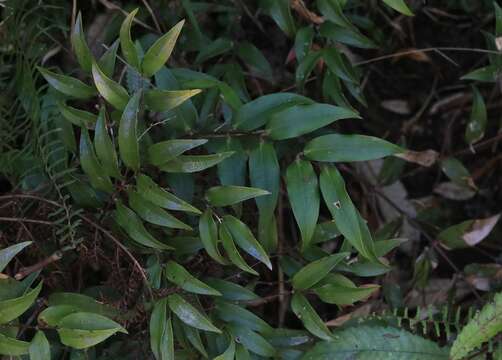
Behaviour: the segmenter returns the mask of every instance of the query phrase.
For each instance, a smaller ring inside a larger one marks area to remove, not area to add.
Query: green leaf
[[[32,241],[24,241],[26,242],[21,242],[0,250],[0,272],[2,272],[6,267],[11,260],[21,251],[26,247],[32,244]]]
[[[82,16],[79,10],[76,21],[74,25],[72,34],[71,35],[71,41],[74,52],[81,67],[85,72],[90,73],[92,68],[93,57],[85,39],[85,35],[82,23]]]
[[[485,239],[490,233],[496,225],[500,218],[500,214],[483,219],[468,220],[458,224],[449,227],[440,232],[437,236],[438,239],[443,246],[448,249],[452,249],[467,248],[475,246]]]
[[[168,280],[173,283],[177,285],[186,291],[198,294],[204,295],[221,296],[221,293],[199,280],[192,275],[181,265],[173,261],[169,261],[165,267],[165,274]]]
[[[214,288],[222,294],[222,298],[229,301],[250,301],[260,299],[260,297],[250,290],[242,286],[235,283],[220,279],[216,278],[205,278],[204,281],[209,285]]]
[[[231,50],[234,44],[230,39],[220,37],[210,43],[205,45],[200,51],[197,56],[195,60],[196,65],[200,64],[212,58],[223,54]]]
[[[345,187],[345,183],[339,171],[333,166],[325,166],[322,170],[320,178],[320,186],[323,197],[334,219],[339,230],[349,243],[354,246],[361,255],[371,260],[375,260],[374,244],[366,224],[358,212],[348,194]]]
[[[79,150],[80,154],[80,163],[83,170],[89,178],[91,185],[96,189],[111,193],[113,190],[113,185],[110,179],[99,163],[95,153],[94,148],[89,136],[88,130],[84,127],[81,133]]]
[[[312,160],[330,162],[345,162],[364,161],[378,159],[383,157],[401,153],[405,151],[402,147],[393,144],[384,140],[374,137],[362,135],[353,135],[331,134],[318,137],[307,143],[304,150],[305,156]]]
[[[75,306],[69,305],[58,305],[54,306],[51,306],[47,308],[39,314],[38,319],[39,323],[52,327],[56,327],[63,318],[73,313],[81,312],[82,310]]]
[[[295,74],[295,78],[298,89],[303,89],[305,83],[323,55],[323,51],[318,51],[310,50],[303,58],[299,63],[296,69]]]
[[[138,117],[141,95],[141,90],[138,90],[129,101],[122,114],[119,126],[118,135],[118,140],[120,156],[125,165],[135,171],[138,171],[140,167],[139,142],[137,137]]]
[[[305,290],[310,288],[316,284],[323,279],[326,275],[330,273],[333,268],[341,261],[349,255],[349,253],[340,253],[328,256],[312,262],[307,265],[301,269],[296,273],[292,279],[292,283],[293,287],[297,290]]]
[[[119,311],[113,307],[99,302],[93,298],[82,294],[65,292],[53,292],[49,297],[49,302],[50,308],[66,305],[70,305],[72,307],[77,309],[82,312],[90,312],[99,314],[105,316],[111,317],[115,317],[119,315]]]
[[[412,16],[414,15],[404,0],[382,0],[385,4],[397,11],[403,14],[408,16]]]
[[[345,15],[343,11],[344,2],[337,0],[317,0],[317,5],[321,13],[326,19],[331,21],[323,23],[323,25],[327,23],[331,24],[335,24],[341,27],[348,28],[354,28],[354,26],[351,22]]]
[[[36,333],[30,344],[29,348],[29,352],[30,360],[51,360],[50,345],[43,331],[38,330]]]
[[[136,15],[139,9],[137,8],[128,14],[128,15],[121,25],[119,38],[120,38],[121,51],[125,59],[129,65],[136,69],[140,70],[140,62],[137,50],[131,37],[131,29],[135,15]]]
[[[124,110],[129,101],[129,96],[125,88],[108,77],[105,74],[96,63],[93,63],[92,68],[92,72],[94,83],[100,94],[105,100],[118,110]]]
[[[207,155],[182,155],[166,163],[159,167],[159,169],[166,172],[179,173],[190,173],[202,171],[215,165],[234,154],[234,151],[224,152],[215,154]]]
[[[116,40],[105,52],[101,57],[98,62],[99,67],[102,71],[108,78],[112,78],[114,74],[115,70],[115,65],[117,56],[117,52],[119,45],[119,40]]]
[[[309,351],[305,354],[304,359],[326,360],[339,358],[365,360],[383,359],[388,360],[448,360],[448,348],[441,348],[435,343],[401,329],[391,327],[359,325],[350,327],[340,331],[335,332],[334,339],[316,344],[313,349]]]
[[[484,136],[487,123],[487,115],[486,106],[482,96],[477,88],[473,86],[473,103],[469,121],[467,125],[465,135],[465,139],[467,143],[472,144],[482,139]]]
[[[441,160],[441,168],[447,177],[455,183],[462,186],[475,187],[474,182],[468,169],[463,165],[461,161],[456,158],[452,157],[448,157]]]
[[[150,340],[150,346],[156,360],[175,360],[174,349],[174,337],[171,318],[168,314],[167,303],[167,299],[165,298],[156,302],[151,315],[149,324]]]
[[[502,292],[495,294],[493,302],[486,304],[481,311],[476,314],[464,327],[453,343],[450,354],[452,360],[458,360],[463,358],[468,355],[471,351],[475,350],[485,342],[489,341],[502,331]]]
[[[206,353],[205,345],[202,341],[199,330],[193,327],[187,325],[183,323],[180,323],[182,327],[185,336],[193,347],[205,358],[209,357],[208,356],[207,351]]]
[[[243,105],[236,113],[233,120],[234,128],[245,131],[252,131],[266,124],[273,114],[295,105],[304,104],[312,104],[314,100],[292,93],[277,93],[273,94],[265,95]]]
[[[305,296],[300,293],[295,293],[291,301],[291,307],[296,316],[300,319],[307,330],[314,335],[324,340],[332,341],[332,334],[311,305],[305,297]]]
[[[8,356],[19,356],[23,355],[28,354],[29,350],[30,343],[23,341],[18,340],[4,335],[0,332],[0,354]]]
[[[300,136],[324,127],[340,119],[355,118],[360,118],[360,116],[351,110],[327,104],[313,104],[309,105],[296,105],[275,114],[271,116],[270,121],[268,121],[266,129],[270,137],[275,140],[282,140]]]
[[[235,338],[240,340],[239,342],[250,351],[258,355],[265,357],[273,357],[276,355],[276,351],[272,345],[268,342],[261,336],[248,328],[236,325],[228,325],[228,329]]]
[[[80,127],[92,128],[96,122],[97,118],[95,114],[68,106],[63,102],[59,102],[58,107],[61,114],[64,118],[73,124]]]
[[[179,106],[192,97],[198,94],[203,90],[199,89],[185,90],[163,90],[153,89],[145,92],[145,103],[148,108],[152,111],[158,112],[162,112],[169,111]]]
[[[270,64],[259,49],[255,47],[252,43],[248,42],[243,42],[239,44],[236,50],[237,56],[241,58],[241,60],[249,66],[251,73],[258,77],[261,77],[267,80],[272,81],[274,76],[273,75],[273,71]]]
[[[218,186],[212,187],[206,191],[205,197],[210,204],[217,207],[233,205],[249,199],[261,196],[270,194],[268,191],[260,189],[250,187],[238,186],[227,185],[225,186]]]
[[[143,198],[143,197],[139,192],[133,191],[128,192],[129,198],[129,204],[134,211],[144,220],[152,224],[169,228],[188,230],[192,230],[191,227],[167,212],[157,205]]]
[[[234,360],[236,350],[236,346],[235,342],[233,338],[231,338],[230,341],[230,343],[227,349],[221,354],[214,358],[214,360]]]
[[[42,282],[40,282],[36,288],[32,289],[28,292],[22,296],[12,299],[0,301],[0,324],[4,324],[9,322],[15,319],[27,311],[36,299],[40,292],[42,288]]]
[[[321,25],[320,30],[321,36],[325,37],[333,41],[344,43],[348,45],[366,49],[371,49],[379,47],[373,41],[364,35],[360,33],[357,29],[352,27],[348,28],[346,27],[338,26],[330,22],[326,22]]]
[[[310,162],[297,159],[287,168],[286,177],[286,182],[289,199],[293,213],[300,230],[302,238],[302,249],[304,250],[309,247],[315,230],[319,214],[320,200],[318,181],[317,176]]]
[[[205,249],[209,256],[219,263],[223,265],[227,264],[227,261],[223,257],[220,252],[218,246],[218,230],[215,220],[214,222],[213,214],[211,209],[207,209],[204,213],[200,218],[199,223],[199,235]]]
[[[333,276],[329,276],[324,280],[322,285],[315,288],[314,291],[324,303],[335,304],[341,306],[353,305],[356,302],[361,301],[369,297],[374,292],[379,289],[378,285],[369,284],[358,287],[348,279],[341,275],[337,274],[330,274]]]
[[[177,294],[172,294],[167,297],[168,303],[170,308],[177,316],[183,323],[201,330],[210,332],[221,333],[221,331],[212,324],[209,319],[193,306],[184,299],[184,298]]]
[[[106,112],[104,106],[100,110],[96,124],[95,129],[94,141],[97,157],[101,163],[104,172],[108,175],[117,179],[121,178],[116,151],[107,129],[106,122]]]
[[[162,243],[154,238],[145,228],[143,224],[136,214],[130,209],[126,207],[120,203],[117,203],[115,215],[115,220],[135,242],[147,247],[162,250],[166,250],[171,249],[171,247]]]
[[[149,161],[152,165],[159,166],[173,159],[187,151],[200,146],[206,144],[208,140],[206,139],[176,139],[174,140],[169,140],[161,142],[151,145],[148,149],[148,157]]]
[[[273,328],[258,316],[240,306],[229,303],[222,301],[216,301],[215,314],[222,320],[229,323],[236,324],[254,331],[260,332],[269,332],[273,330]]]
[[[295,35],[296,29],[295,23],[291,13],[289,0],[262,0],[261,3],[265,10],[274,20],[284,33],[285,32],[289,37],[293,37]]]
[[[264,264],[272,271],[272,265],[269,258],[267,254],[260,244],[256,239],[249,228],[243,222],[236,218],[230,215],[225,215],[223,218],[223,223],[229,231],[234,241],[243,250],[251,256],[258,260]]]
[[[351,63],[347,60],[346,56],[342,53],[335,47],[331,47],[322,49],[322,56],[329,70],[341,79],[345,81],[347,86],[350,86],[347,84],[353,84],[357,85],[359,81],[357,74],[352,67]]]
[[[53,88],[62,93],[68,96],[79,99],[88,99],[96,95],[96,90],[92,87],[86,84],[75,78],[63,75],[58,74],[43,68],[37,66],[38,71],[41,73],[44,78]]]
[[[221,224],[219,231],[219,236],[223,246],[231,262],[239,268],[244,271],[254,275],[258,276],[258,273],[247,264],[242,257],[238,251],[235,245],[234,241],[230,232],[225,224]]]
[[[294,47],[295,53],[296,58],[298,63],[301,63],[302,61],[308,53],[312,44],[313,39],[315,34],[314,29],[310,26],[305,26],[298,30],[296,34]]]
[[[62,344],[78,349],[85,349],[100,343],[108,338],[118,332],[127,333],[127,332],[121,325],[110,319],[98,314],[82,312],[78,312],[69,315],[63,318],[59,323],[58,331]]]
[[[190,212],[196,214],[201,214],[201,211],[191,205],[185,201],[172,194],[159,186],[149,177],[143,174],[139,174],[136,179],[138,191],[143,198],[163,208],[170,210],[177,211]]]
[[[490,65],[485,67],[479,68],[461,77],[461,80],[472,80],[484,82],[495,82],[500,72],[499,67],[494,65]]]
[[[142,70],[145,77],[149,77],[153,75],[163,67],[170,57],[183,26],[186,20],[182,20],[161,37],[149,48],[144,57],[142,63]]]

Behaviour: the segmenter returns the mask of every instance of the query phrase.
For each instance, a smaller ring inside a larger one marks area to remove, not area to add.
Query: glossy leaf
[[[64,75],[61,75],[40,67],[37,67],[38,70],[49,84],[58,91],[70,97],[84,100],[92,97],[96,95],[96,90],[92,87],[86,84],[75,78]]]
[[[199,223],[199,235],[202,242],[206,251],[210,257],[216,261],[221,264],[227,264],[227,262],[222,256],[218,247],[218,230],[215,220],[214,222],[213,214],[211,209],[207,209],[204,213],[200,218]]]
[[[241,186],[237,186],[228,185],[224,186],[216,186],[211,188],[207,190],[205,196],[209,203],[213,206],[217,206],[217,207],[233,205],[249,199],[270,194],[268,191],[260,189]]]
[[[29,350],[30,343],[12,338],[0,333],[0,354],[8,356],[19,356],[23,355],[28,354]]]
[[[291,307],[296,316],[300,319],[307,330],[314,335],[324,340],[328,341],[332,340],[332,334],[316,312],[305,296],[300,293],[295,293],[291,301]]]
[[[96,156],[93,145],[90,139],[87,129],[83,128],[80,139],[80,146],[79,150],[80,156],[80,163],[83,170],[89,178],[91,185],[96,189],[111,193],[113,190],[113,185],[107,174],[105,174],[103,169]]]
[[[250,42],[242,42],[236,49],[237,54],[243,62],[247,64],[250,69],[252,74],[256,76],[261,77],[272,82],[273,78],[273,71],[270,64],[261,51],[257,48]]]
[[[384,140],[374,137],[362,135],[353,135],[331,134],[318,137],[307,143],[304,150],[305,156],[313,160],[331,162],[344,162],[365,161],[377,159],[387,156],[402,153],[405,149]]]
[[[118,165],[117,155],[114,144],[113,144],[107,129],[106,122],[106,113],[104,107],[102,107],[99,113],[95,128],[94,143],[97,156],[102,166],[104,172],[108,175],[115,178],[119,178],[121,177]]]
[[[312,104],[314,100],[292,93],[277,93],[273,94],[265,95],[245,104],[237,111],[233,120],[234,126],[237,129],[248,131],[254,130],[266,124],[273,114],[295,105],[304,104]]]
[[[61,114],[64,118],[73,124],[80,127],[92,128],[97,121],[97,117],[95,114],[66,105],[64,102],[59,102],[58,107]]]
[[[167,299],[165,298],[156,302],[151,315],[149,324],[150,340],[150,346],[156,360],[175,360],[174,347],[174,337],[171,317],[168,315]]]
[[[94,83],[100,94],[105,100],[118,110],[124,110],[129,101],[129,96],[125,88],[108,77],[105,74],[99,67],[99,65],[93,62],[92,68],[92,72]]]
[[[222,320],[226,322],[236,324],[254,331],[261,332],[259,333],[272,331],[272,327],[259,317],[250,311],[240,306],[225,302],[221,301],[216,301],[215,314]]]
[[[187,230],[191,230],[192,228],[167,212],[157,205],[143,198],[139,192],[133,191],[128,192],[129,198],[129,204],[134,211],[144,220],[152,224],[169,228]]]
[[[0,272],[2,272],[6,267],[11,260],[21,251],[26,247],[32,244],[32,241],[24,241],[26,242],[21,242],[0,250]]]
[[[482,96],[477,88],[473,86],[473,103],[469,121],[466,128],[465,137],[467,143],[471,144],[481,140],[484,136],[485,131],[487,123],[487,115],[486,106]]]
[[[115,217],[116,222],[120,225],[131,238],[137,243],[147,247],[162,250],[166,250],[171,249],[171,247],[155,239],[145,228],[142,222],[134,212],[120,203],[117,203]]]
[[[135,16],[139,9],[135,9],[127,15],[126,19],[123,22],[120,29],[120,40],[121,50],[124,57],[128,64],[136,69],[140,70],[140,62],[138,54],[135,46],[133,41],[131,37],[131,29]]]
[[[230,232],[225,224],[221,224],[219,231],[219,236],[223,246],[231,262],[240,269],[253,275],[258,276],[258,273],[247,264],[238,251],[235,245],[234,241]]]
[[[230,343],[227,349],[221,354],[214,358],[214,360],[234,360],[236,349],[236,345],[234,339],[232,339],[234,338],[230,339]]]
[[[484,82],[495,82],[500,73],[498,66],[490,65],[485,67],[479,68],[470,72],[462,77],[461,76],[461,80],[472,80]]]
[[[281,29],[284,32],[290,37],[294,36],[296,30],[294,21],[291,12],[290,7],[289,0],[263,0],[262,4],[267,12],[274,20]]]
[[[312,44],[313,39],[315,34],[314,29],[310,26],[305,26],[297,31],[295,39],[294,49],[296,58],[298,63],[300,63],[308,53]]]
[[[293,213],[300,230],[302,238],[302,249],[308,248],[311,242],[315,229],[319,215],[320,201],[318,182],[317,176],[310,162],[302,160],[296,160],[287,168],[286,175],[286,182],[289,199]]]
[[[181,199],[157,185],[151,178],[141,173],[137,178],[137,184],[138,192],[147,200],[163,208],[170,210],[177,211],[190,212],[196,214],[201,214],[201,211],[191,205],[185,201]]]
[[[149,162],[153,165],[158,166],[163,164],[173,159],[187,151],[200,146],[206,144],[208,140],[204,139],[177,139],[173,140],[169,140],[161,142],[151,145],[148,149],[148,156]]]
[[[102,303],[89,296],[81,294],[76,293],[64,292],[53,292],[49,297],[49,302],[50,308],[65,305],[69,305],[77,309],[82,312],[90,312],[99,314],[104,316],[111,317],[115,317],[119,315],[119,311],[113,307]]]
[[[349,279],[337,274],[333,274],[324,280],[323,284],[315,288],[314,291],[324,303],[335,304],[341,306],[352,305],[356,302],[361,301],[369,297],[373,293],[379,289],[378,285],[369,284],[358,287],[353,284]]]
[[[198,172],[206,169],[216,165],[225,159],[229,157],[235,153],[233,152],[225,152],[221,153],[207,155],[182,155],[160,166],[159,169],[163,171],[175,173],[189,173]]]
[[[173,294],[166,297],[170,308],[177,316],[181,321],[188,325],[204,331],[219,333],[221,333],[221,331],[213,325],[205,315],[204,315],[192,305],[184,299],[184,298],[177,294]]]
[[[112,78],[114,74],[115,70],[116,60],[117,56],[117,52],[119,45],[119,40],[116,40],[105,52],[101,57],[98,62],[98,66],[102,71],[108,78]]]
[[[122,114],[118,132],[118,141],[120,156],[125,165],[135,171],[138,171],[140,167],[139,142],[137,133],[138,121],[138,117],[141,95],[141,91],[137,91],[129,101]]]
[[[82,22],[82,15],[80,11],[75,22],[71,36],[71,41],[74,52],[81,67],[85,72],[90,73],[92,68],[93,57],[85,39],[85,35]]]
[[[307,265],[301,269],[296,273],[292,279],[292,283],[293,287],[297,290],[305,290],[310,288],[320,281],[341,261],[349,255],[348,253],[340,253],[328,256],[312,262]]]
[[[250,329],[242,326],[234,325],[229,325],[228,328],[230,332],[235,338],[240,340],[240,343],[250,351],[258,355],[266,357],[275,357],[276,351],[272,345],[263,337]]]
[[[128,333],[121,325],[110,319],[98,314],[82,312],[78,312],[69,315],[63,318],[59,323],[58,331],[62,344],[78,349],[83,349],[88,348],[102,342],[117,332]]]
[[[32,289],[23,295],[19,297],[7,300],[0,301],[0,324],[4,324],[9,322],[15,319],[27,311],[34,302],[39,294],[42,288],[42,282],[40,282],[36,288]]]
[[[173,261],[169,261],[165,267],[165,274],[168,280],[186,291],[198,294],[204,295],[221,296],[221,293],[199,280],[192,275],[181,265]]]
[[[409,16],[413,16],[413,14],[404,0],[382,0],[383,2],[395,10],[405,15]]]
[[[249,228],[243,222],[236,218],[230,215],[225,215],[223,218],[223,223],[226,227],[230,233],[235,243],[243,250],[251,256],[263,263],[272,271],[272,265],[269,258],[267,254],[260,244],[256,239]]]
[[[199,89],[187,90],[163,90],[153,89],[145,92],[145,104],[150,110],[158,112],[162,112],[169,111],[179,106],[192,97],[200,93],[203,91]]]
[[[29,349],[29,354],[30,360],[51,360],[51,356],[50,345],[43,331],[38,330],[36,333],[30,344]]]
[[[261,298],[252,291],[247,288],[232,282],[216,278],[207,278],[203,280],[209,285],[217,290],[222,294],[222,298],[229,301],[247,301],[256,300]]]
[[[179,22],[165,34],[161,37],[149,48],[144,57],[141,65],[144,76],[149,77],[153,75],[163,67],[170,57],[180,33],[184,24],[185,20]]]

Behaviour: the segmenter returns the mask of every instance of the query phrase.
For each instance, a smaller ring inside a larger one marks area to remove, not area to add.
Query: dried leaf
[[[474,246],[483,240],[492,230],[497,223],[500,218],[501,214],[500,214],[484,219],[479,219],[475,220],[471,227],[469,231],[462,236],[463,240],[470,246]]]
[[[403,153],[394,154],[395,156],[403,159],[409,162],[415,163],[425,167],[429,167],[433,165],[437,161],[439,157],[439,153],[431,149],[423,151],[414,151],[408,150]]]

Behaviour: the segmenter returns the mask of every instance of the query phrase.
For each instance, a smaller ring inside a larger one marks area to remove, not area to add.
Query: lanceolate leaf
[[[157,360],[175,360],[174,347],[174,337],[171,318],[168,313],[167,303],[167,299],[165,298],[160,300],[155,304],[151,315],[149,324],[150,336],[150,343],[151,349],[156,359]]]
[[[228,186],[216,186],[211,188],[206,191],[206,198],[211,205],[216,206],[226,206],[233,205],[246,200],[253,198],[270,194],[268,191],[260,189],[248,187],[227,185]]]
[[[160,166],[160,170],[168,172],[179,173],[190,173],[197,172],[201,171],[218,164],[225,159],[231,156],[235,152],[231,151],[232,152],[226,152],[208,155],[182,155]]]
[[[111,181],[109,177],[104,172],[102,167],[99,163],[96,156],[93,145],[90,139],[87,129],[83,128],[80,139],[80,160],[81,166],[83,170],[88,176],[92,186],[97,189],[107,192],[113,192],[113,186]]]
[[[487,117],[486,106],[482,96],[477,88],[473,86],[473,102],[472,109],[469,122],[468,122],[465,134],[465,138],[468,143],[471,144],[480,140],[484,137],[485,130],[487,122]]]
[[[58,107],[62,116],[67,120],[77,126],[82,127],[92,128],[96,121],[97,117],[95,114],[68,106],[63,102],[59,102]]]
[[[300,229],[302,240],[302,249],[308,248],[311,242],[315,229],[319,215],[320,199],[317,176],[310,162],[302,160],[297,160],[288,167],[286,174],[286,181],[289,200],[297,223]]]
[[[0,272],[2,272],[6,267],[11,260],[21,251],[32,243],[31,241],[27,241],[19,243],[10,246],[4,249],[0,249]]]
[[[145,77],[150,77],[163,67],[170,57],[182,28],[184,24],[185,20],[179,22],[164,35],[157,40],[148,50],[145,55],[142,62],[142,70]]]
[[[101,57],[98,62],[99,67],[102,71],[108,78],[112,78],[114,74],[117,55],[116,56],[119,45],[119,40],[116,40],[105,52]]]
[[[435,343],[401,329],[390,327],[361,325],[359,326],[352,326],[340,331],[334,332],[334,338],[329,341],[320,342],[311,350],[305,354],[304,359],[326,360],[339,358],[365,360],[383,359],[388,360],[448,360],[448,348],[441,348]]]
[[[227,349],[221,354],[214,358],[214,360],[234,360],[236,348],[236,345],[234,339],[232,339],[234,338],[230,339],[230,343]]]
[[[367,298],[379,288],[379,286],[372,284],[362,285],[358,287],[351,281],[347,278],[339,274],[330,274],[324,279],[321,284],[314,289],[315,292],[323,302],[339,305],[340,306],[351,305],[358,301],[361,301]]]
[[[137,178],[137,182],[138,192],[147,200],[163,208],[170,210],[188,212],[196,214],[201,214],[201,211],[157,185],[151,178],[141,173]]]
[[[117,222],[134,241],[146,247],[164,250],[171,249],[171,247],[162,243],[154,238],[145,228],[143,224],[136,214],[131,210],[123,205],[119,203],[117,203],[115,218]]]
[[[311,305],[305,297],[305,296],[300,293],[295,293],[291,301],[291,307],[296,316],[300,319],[307,330],[314,335],[324,340],[332,341],[332,334]]]
[[[292,93],[276,93],[262,96],[250,102],[243,105],[236,113],[233,122],[236,129],[247,131],[254,130],[266,124],[270,117],[275,113],[295,105],[304,104],[312,104],[314,100]]]
[[[413,16],[413,14],[406,3],[405,0],[382,0],[383,2],[392,8],[401,13],[405,15],[412,16]]]
[[[96,63],[93,63],[92,68],[92,72],[93,78],[95,85],[99,92],[102,97],[114,107],[118,110],[124,110],[129,101],[129,96],[125,88],[108,77],[106,76]]]
[[[168,303],[170,308],[177,316],[181,321],[188,325],[204,331],[219,333],[222,332],[212,324],[209,319],[193,306],[182,297],[177,294],[173,294],[168,296]]]
[[[235,265],[242,270],[254,275],[258,276],[258,273],[247,264],[242,257],[238,251],[235,245],[234,241],[230,232],[225,224],[220,225],[219,233],[220,239],[225,250],[231,262]]]
[[[274,329],[272,327],[259,317],[250,311],[245,309],[240,306],[218,300],[216,303],[216,315],[222,320],[229,323],[233,323],[261,333],[266,332],[270,332]]]
[[[131,37],[131,29],[135,15],[136,15],[139,9],[131,11],[123,22],[120,29],[120,40],[121,50],[124,57],[128,64],[136,69],[140,70],[140,63],[137,51],[133,41]]]
[[[74,52],[81,67],[85,72],[90,73],[92,68],[93,57],[85,39],[85,35],[82,22],[82,17],[81,12],[79,12],[71,35],[71,41]]]
[[[23,355],[28,354],[29,350],[30,343],[6,336],[0,333],[0,354],[8,356],[19,356]]]
[[[54,88],[58,91],[68,96],[79,99],[87,99],[96,95],[96,90],[92,87],[83,83],[79,80],[68,76],[58,74],[43,68],[37,66],[37,68],[48,83]]]
[[[301,269],[296,273],[292,279],[292,283],[294,288],[298,290],[305,290],[310,288],[321,280],[342,260],[350,254],[346,253],[340,253],[328,256],[312,262],[307,265]]]
[[[221,296],[221,293],[207,285],[193,276],[181,265],[173,261],[169,261],[166,265],[165,269],[165,273],[168,280],[173,283],[177,285],[186,291],[198,294],[204,295]]]
[[[170,228],[178,229],[191,230],[190,226],[184,223],[161,208],[157,205],[143,198],[140,193],[133,191],[129,191],[129,204],[134,211],[142,218],[146,221],[151,223],[157,225]]]
[[[187,151],[200,146],[208,142],[206,139],[176,139],[174,140],[169,140],[157,143],[150,146],[148,150],[148,156],[149,162],[153,165],[158,166],[163,164],[173,159]]]
[[[240,343],[250,351],[258,355],[265,357],[275,357],[276,351],[272,345],[263,337],[255,332],[246,327],[231,324],[233,325],[228,326],[229,331],[235,338],[240,340]]]
[[[256,239],[247,225],[242,222],[238,219],[230,215],[223,216],[223,223],[227,228],[232,236],[233,239],[237,244],[240,248],[256,259],[260,261],[266,265],[272,271],[272,265],[265,251],[260,244]]]
[[[207,209],[204,213],[200,218],[199,223],[199,235],[205,249],[210,257],[216,261],[221,264],[227,264],[227,261],[223,257],[220,252],[218,246],[218,228],[215,221],[214,222],[213,214],[211,209]]]
[[[95,131],[94,142],[97,156],[101,164],[103,169],[107,175],[117,178],[121,178],[116,151],[107,129],[106,122],[106,113],[103,106],[100,110],[96,124]]]
[[[120,156],[124,164],[135,171],[138,171],[140,166],[139,143],[137,136],[137,130],[138,116],[141,94],[141,89],[130,99],[122,114],[119,127],[118,141],[119,145]]]
[[[341,175],[334,166],[325,166],[322,170],[320,178],[320,185],[322,194],[339,230],[344,236],[359,252],[363,256],[371,260],[375,258],[373,241],[366,225],[351,200],[346,190],[344,181]]]
[[[229,301],[245,301],[256,300],[261,298],[252,291],[247,288],[232,282],[216,278],[206,278],[204,281],[212,287],[219,291],[222,295],[222,298]]]
[[[266,129],[270,137],[275,140],[280,140],[292,138],[300,136],[326,126],[337,120],[351,118],[359,118],[359,115],[351,110],[327,104],[313,104],[309,105],[296,105],[272,115],[270,121],[268,121]]]
[[[15,319],[24,313],[33,303],[36,299],[40,292],[42,288],[42,281],[36,287],[25,294],[19,297],[12,299],[0,301],[0,324],[4,324],[9,322]]]
[[[30,360],[51,360],[50,345],[44,333],[39,330],[35,335],[30,344],[29,348],[29,352]],[[1,344],[0,347],[1,349]]]
[[[313,160],[331,162],[343,162],[364,161],[378,159],[383,157],[401,153],[406,150],[401,147],[393,144],[384,140],[374,137],[362,135],[353,135],[331,134],[318,137],[308,142],[304,150],[305,156]]]
[[[186,90],[161,90],[155,89],[153,90],[149,90],[145,92],[145,104],[150,110],[158,112],[162,112],[169,111],[177,107],[192,97],[202,92],[200,89]]]
[[[268,13],[274,20],[281,29],[283,31],[290,37],[294,36],[296,30],[294,21],[291,13],[289,1],[287,0],[266,0],[262,2],[265,9]]]

